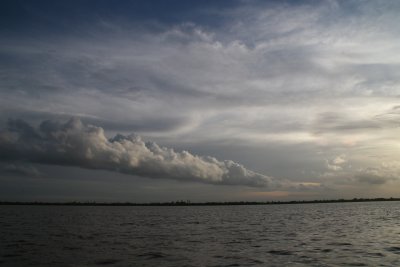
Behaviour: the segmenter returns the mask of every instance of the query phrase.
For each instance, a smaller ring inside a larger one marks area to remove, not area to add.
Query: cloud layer
[[[65,123],[49,121],[43,121],[36,129],[23,120],[9,120],[7,130],[0,133],[0,148],[2,160],[22,160],[37,163],[77,166],[84,168],[108,170],[151,178],[162,178],[225,185],[241,185],[255,187],[264,187],[272,189],[278,185],[277,181],[270,177],[248,170],[243,166],[230,160],[220,161],[213,157],[202,157],[194,155],[186,151],[176,152],[173,149],[162,147],[153,142],[144,142],[140,136],[133,134],[126,136],[119,134],[110,139],[107,139],[102,128],[91,125],[85,125],[78,118],[73,118]]]
[[[357,189],[363,195],[381,188],[382,195],[388,195],[400,182],[399,150],[400,36],[398,21],[400,2],[395,0],[301,1],[209,1],[187,5],[142,1],[122,1],[117,5],[109,5],[68,2],[60,4],[53,1],[38,3],[23,0],[15,1],[15,9],[1,8],[0,42],[0,125],[14,129],[1,137],[2,149],[9,149],[3,158],[26,159],[30,161],[98,168],[151,177],[201,181],[216,184],[265,185],[268,189],[281,182],[253,173],[236,163],[192,155],[213,155],[221,159],[231,159],[259,172],[289,180],[283,187],[303,182],[329,185],[337,190],[336,196],[346,191],[351,198]],[[101,125],[108,136],[134,132],[143,137],[179,151],[187,149],[194,154],[172,151],[128,136],[107,140],[96,127],[83,125],[79,131],[61,124],[47,122],[36,128],[26,124],[37,125],[46,119],[63,121],[75,116],[92,125]],[[8,173],[29,173],[26,169],[7,166]],[[23,118],[27,123],[19,121],[6,122],[10,118]],[[364,186],[375,187],[369,191],[360,188]],[[163,180],[145,180],[151,182],[168,182]]]

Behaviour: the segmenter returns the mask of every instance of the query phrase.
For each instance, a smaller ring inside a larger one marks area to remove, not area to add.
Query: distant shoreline
[[[226,202],[196,202],[184,201],[162,202],[141,203],[123,202],[55,202],[43,202],[35,201],[31,202],[11,201],[0,201],[0,205],[24,205],[47,206],[225,206],[248,205],[273,205],[296,204],[306,204],[329,203],[340,203],[363,202],[375,202],[396,201],[400,201],[400,198],[394,198],[363,198],[343,199],[325,200],[283,201],[276,201],[256,202],[248,201]]]

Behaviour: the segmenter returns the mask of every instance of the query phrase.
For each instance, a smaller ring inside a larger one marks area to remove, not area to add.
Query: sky
[[[215,1],[160,0],[116,1],[106,0],[52,1],[4,0],[0,5],[0,201],[118,201],[149,202],[187,200],[200,202],[209,201],[256,201],[321,199],[400,196],[400,128],[400,2],[396,0],[292,1],[219,0]]]

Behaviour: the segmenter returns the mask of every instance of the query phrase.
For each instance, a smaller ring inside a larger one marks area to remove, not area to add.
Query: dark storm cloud
[[[258,187],[275,188],[278,184],[273,178],[251,171],[232,161],[220,161],[212,157],[201,157],[193,155],[186,151],[176,152],[172,149],[161,147],[155,143],[142,141],[140,137],[136,135],[123,136],[117,135],[111,139],[107,139],[102,128],[84,124],[76,118],[64,123],[49,121],[43,121],[37,129],[22,120],[8,120],[8,130],[1,132],[0,139],[1,160],[21,160],[47,164],[78,166],[84,168],[109,170],[129,174],[153,178],[165,178],[186,181],[194,181],[213,184],[234,185],[241,185]]]

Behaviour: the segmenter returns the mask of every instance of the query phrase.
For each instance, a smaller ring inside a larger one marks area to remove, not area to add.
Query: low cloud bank
[[[7,130],[0,132],[0,159],[4,161],[11,160],[20,160],[37,163],[76,166],[91,169],[99,169],[152,178],[162,178],[222,185],[241,185],[255,187],[264,187],[271,190],[277,188],[281,185],[274,178],[257,173],[247,169],[243,166],[230,160],[220,161],[213,157],[196,156],[186,151],[177,152],[170,148],[162,147],[153,142],[145,142],[138,136],[134,134],[127,136],[119,134],[110,139],[107,139],[102,128],[91,125],[85,125],[78,118],[73,118],[65,123],[50,121],[43,121],[38,127],[34,127],[22,120],[8,120]]]

